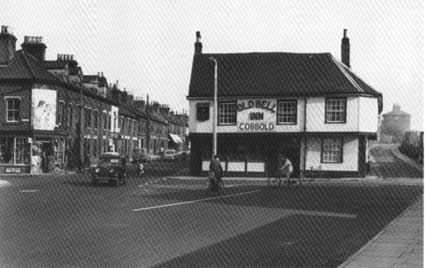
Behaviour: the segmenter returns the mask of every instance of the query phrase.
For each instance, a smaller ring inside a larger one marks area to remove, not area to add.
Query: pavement
[[[422,196],[389,224],[368,243],[339,267],[341,268],[406,268],[423,267],[423,196]]]

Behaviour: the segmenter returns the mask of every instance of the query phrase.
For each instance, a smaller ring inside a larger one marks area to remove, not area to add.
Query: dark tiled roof
[[[38,61],[35,57],[21,50],[16,51],[15,55],[12,61],[8,65],[4,66],[0,66],[0,80],[34,80],[46,82],[58,82],[57,78],[48,72],[44,67],[42,63]]]
[[[83,75],[83,83],[91,82],[93,81],[97,81],[98,76],[96,75]]]
[[[319,96],[335,94],[362,94],[380,97],[381,94],[365,83],[342,64],[337,61],[330,53],[303,54],[295,53],[239,53],[235,54],[194,54],[188,97],[212,97],[214,86],[214,63],[208,58],[213,57],[218,61],[218,97],[235,97],[239,96],[254,97],[296,97]]]
[[[67,64],[67,62],[63,61],[52,60],[48,61],[44,61],[42,62],[44,67],[49,70],[53,70],[64,69]]]

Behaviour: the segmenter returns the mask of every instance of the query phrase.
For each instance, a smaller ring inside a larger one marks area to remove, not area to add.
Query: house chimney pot
[[[197,31],[196,34],[196,41],[194,45],[195,47],[195,54],[202,54],[202,49],[201,36],[200,31]]]
[[[1,25],[0,40],[0,63],[1,65],[10,63],[14,57],[16,49],[16,40],[17,40],[15,36],[9,32],[8,26]]]
[[[24,43],[21,44],[22,49],[27,53],[29,53],[40,61],[44,61],[45,59],[46,45],[44,44],[41,36],[25,36],[24,39]]]
[[[349,39],[347,36],[347,29],[344,29],[343,33],[343,37],[341,41],[341,60],[343,64],[350,68],[350,46]]]

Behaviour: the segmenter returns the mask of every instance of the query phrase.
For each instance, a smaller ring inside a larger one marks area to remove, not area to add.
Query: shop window
[[[20,98],[16,97],[6,97],[6,121],[9,122],[16,122],[20,121]]]
[[[279,100],[277,106],[277,124],[296,124],[297,122],[297,100]]]
[[[196,114],[197,118],[195,118],[199,121],[205,121],[209,120],[209,110],[210,104],[208,103],[197,103],[196,108]]]
[[[237,111],[236,107],[236,103],[237,102],[234,101],[230,102],[220,102],[218,105],[218,125],[235,125],[236,123],[236,111]]]
[[[0,164],[29,164],[29,149],[30,149],[27,138],[16,137],[0,137]]]
[[[325,111],[325,122],[328,123],[345,123],[346,121],[346,98],[328,98],[327,100],[326,98]]]
[[[57,112],[56,115],[56,123],[58,126],[63,124],[64,112],[64,103],[63,101],[59,101],[58,106]]]
[[[324,138],[323,140],[322,138],[321,155],[321,162],[324,163],[342,163],[343,161],[343,139],[341,138]]]
[[[65,139],[55,139],[54,144],[54,160],[55,164],[57,164],[61,165],[65,163]]]

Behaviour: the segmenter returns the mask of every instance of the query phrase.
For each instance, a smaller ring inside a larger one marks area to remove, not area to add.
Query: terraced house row
[[[117,83],[109,85],[102,72],[95,75],[83,75],[82,69],[72,55],[58,54],[56,60],[45,60],[46,47],[41,36],[26,36],[20,50],[15,49],[17,38],[8,31],[8,27],[2,25],[0,35],[0,173],[39,173],[52,171],[54,167],[65,168],[80,168],[97,160],[103,152],[114,151],[126,155],[130,161],[140,151],[150,154],[157,154],[169,148],[180,150],[187,150],[187,115],[172,112],[167,105],[140,99],[119,89]]]

